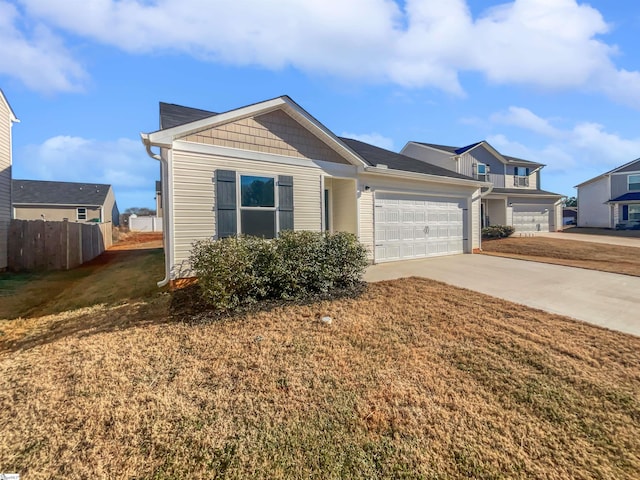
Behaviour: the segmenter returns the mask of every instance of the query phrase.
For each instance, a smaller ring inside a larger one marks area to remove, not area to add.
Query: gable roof
[[[339,137],[339,139],[355,152],[370,166],[376,167],[381,164],[386,165],[390,169],[423,174],[445,177],[475,181],[475,179],[413,158],[378,147],[356,140],[347,138]]]
[[[104,204],[110,185],[104,184],[48,181],[26,180],[18,180],[14,179],[12,182],[12,204],[65,205],[90,206],[99,206]]]
[[[0,101],[2,101],[7,105],[10,115],[10,120],[15,123],[19,121],[14,112],[4,93],[0,87]]]
[[[159,105],[160,129],[163,130],[206,118],[217,115],[217,113],[205,110],[174,104],[160,102]]]
[[[364,166],[365,162],[344,144],[325,126],[307,112],[289,97],[285,95],[279,97],[245,106],[240,108],[217,114],[201,110],[199,112],[207,112],[207,116],[178,125],[149,133],[142,133],[141,138],[148,150],[153,146],[171,148],[173,141],[179,140],[191,134],[208,128],[212,128],[246,118],[262,115],[278,110],[283,111],[329,147],[344,158],[351,164],[358,166]],[[184,117],[195,118],[200,114],[194,108],[175,106],[169,110]]]
[[[640,168],[640,158],[636,158],[638,159],[633,160],[615,168],[587,180],[575,186],[574,188],[577,188],[593,182],[600,179],[612,174],[616,172],[627,168],[637,162],[638,162]]]
[[[538,162],[535,162],[501,154],[486,141],[482,140],[463,147],[458,147],[412,141],[408,143],[412,143],[428,147],[452,154],[461,155],[481,145],[485,145],[491,152],[497,154],[500,159],[504,159],[507,164],[518,164],[542,166],[545,165]]]

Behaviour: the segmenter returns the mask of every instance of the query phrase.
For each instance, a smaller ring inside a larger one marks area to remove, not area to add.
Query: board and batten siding
[[[294,230],[321,231],[321,169],[282,163],[230,158],[221,156],[183,151],[173,149],[171,174],[173,182],[173,221],[174,229],[173,244],[174,276],[188,276],[188,260],[193,242],[216,237],[215,184],[214,177],[216,169],[232,170],[242,174],[273,175],[288,175],[293,176],[294,202]]]
[[[0,269],[7,268],[7,243],[9,224],[11,217],[11,113],[5,101],[0,97]]]

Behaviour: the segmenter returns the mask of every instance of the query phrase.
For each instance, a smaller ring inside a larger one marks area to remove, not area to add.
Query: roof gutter
[[[480,197],[481,199],[486,197],[487,196],[493,191],[495,185],[491,184],[486,192],[482,193],[481,193]]]
[[[168,215],[168,209],[163,206],[162,210],[163,226],[163,244],[165,252],[165,278],[156,283],[158,287],[164,287],[170,282],[170,270],[169,263],[167,260],[170,244],[169,238],[170,234],[169,230],[171,228],[167,219]],[[168,164],[167,160],[162,158],[162,156],[154,153],[151,149],[151,144],[149,134],[141,133],[140,136],[149,157],[160,162],[161,164],[161,187],[164,191],[167,183],[165,177],[168,170]],[[164,192],[161,192],[163,201],[164,204],[166,202]]]

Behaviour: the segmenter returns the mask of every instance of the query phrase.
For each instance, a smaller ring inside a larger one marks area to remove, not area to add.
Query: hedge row
[[[232,237],[219,240],[205,240],[194,243],[190,258],[191,265],[196,274],[202,298],[213,307],[224,310],[232,309],[262,300],[289,299],[303,298],[337,289],[349,288],[360,282],[368,263],[365,248],[357,239],[355,235],[342,232],[333,234],[304,231],[297,232],[285,231],[276,239],[265,239],[247,236]]]
[[[483,238],[504,238],[508,237],[514,233],[515,231],[514,227],[505,225],[495,225],[483,228],[481,233]]]

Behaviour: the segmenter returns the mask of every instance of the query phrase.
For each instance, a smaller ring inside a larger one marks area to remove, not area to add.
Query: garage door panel
[[[518,205],[513,207],[513,227],[518,232],[549,232],[549,214],[550,210],[549,206],[543,205]]]
[[[375,228],[376,248],[376,261],[387,261],[463,253],[463,223],[464,219],[462,201],[453,201],[449,199],[435,199],[431,197],[423,197],[403,198],[399,195],[390,195],[390,198],[383,196],[376,196]]]

